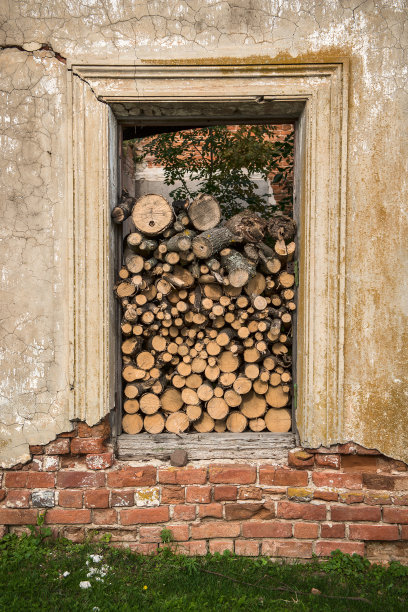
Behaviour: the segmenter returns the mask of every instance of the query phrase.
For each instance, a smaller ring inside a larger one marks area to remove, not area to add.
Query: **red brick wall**
[[[2,535],[8,530],[19,532],[26,524],[34,524],[38,513],[47,507],[46,522],[64,537],[79,541],[94,531],[112,534],[112,542],[146,553],[154,553],[161,544],[160,532],[163,527],[171,528],[178,551],[190,554],[201,554],[228,549],[242,555],[310,558],[313,553],[322,556],[339,547],[343,552],[365,554],[372,559],[397,559],[408,562],[408,473],[406,465],[351,443],[326,449],[289,451],[287,466],[268,465],[265,461],[253,461],[242,464],[190,465],[183,468],[170,467],[169,463],[134,465],[130,462],[115,460],[109,440],[109,426],[107,420],[91,428],[79,422],[73,432],[61,435],[47,446],[32,446],[32,462],[0,473],[0,522]]]

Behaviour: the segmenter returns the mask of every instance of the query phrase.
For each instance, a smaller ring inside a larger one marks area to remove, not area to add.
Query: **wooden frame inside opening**
[[[254,110],[269,105],[268,121],[297,120],[295,205],[301,230],[298,237],[300,257],[297,361],[297,426],[300,442],[306,446],[327,445],[341,438],[343,406],[344,260],[348,65],[341,59],[325,64],[275,64],[266,62],[261,65],[183,65],[133,64],[71,63],[69,85],[71,92],[71,190],[69,200],[72,227],[71,252],[72,296],[71,300],[72,376],[74,391],[70,417],[81,419],[93,424],[115,407],[115,370],[117,339],[113,294],[114,234],[110,221],[110,211],[116,202],[119,186],[117,180],[117,157],[118,125],[139,121],[138,108],[176,104],[204,106],[251,108],[251,114],[245,118],[255,121]],[[119,457],[131,458],[121,435],[118,441]],[[256,457],[254,450],[245,445],[240,456]],[[272,439],[265,453],[271,456],[274,443]],[[228,111],[226,120],[237,122]],[[157,115],[150,120],[157,122]]]

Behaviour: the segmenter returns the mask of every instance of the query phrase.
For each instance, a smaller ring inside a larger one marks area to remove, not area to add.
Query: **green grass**
[[[104,542],[76,545],[64,540],[51,541],[46,537],[47,529],[33,527],[31,536],[6,536],[0,543],[0,610],[15,611],[83,611],[96,612],[138,610],[155,611],[233,611],[237,610],[310,611],[406,611],[408,607],[408,569],[395,562],[387,568],[370,564],[360,557],[334,553],[328,561],[323,562],[315,560],[306,564],[295,563],[291,564],[274,563],[265,558],[249,559],[225,553],[191,558],[176,554],[166,547],[156,556],[141,556],[124,549],[117,549]],[[90,581],[91,587],[86,589],[80,588],[81,581]],[[91,555],[100,555],[100,560],[92,560]],[[311,589],[316,589],[322,594],[312,594]]]

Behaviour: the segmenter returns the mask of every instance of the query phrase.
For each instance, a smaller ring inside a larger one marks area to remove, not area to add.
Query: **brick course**
[[[364,449],[352,443],[325,449],[296,449],[290,452],[285,465],[270,465],[254,459],[247,463],[211,464],[176,468],[164,463],[157,467],[148,463],[136,466],[115,459],[109,440],[108,419],[93,427],[78,423],[74,430],[45,445],[30,447],[34,457],[28,464],[0,472],[0,533],[36,522],[38,514],[46,511],[46,522],[62,535],[74,541],[82,541],[96,531],[110,533],[116,545],[123,544],[144,554],[151,554],[163,546],[170,545],[179,552],[202,555],[229,550],[239,555],[310,558],[314,554],[325,557],[336,549],[351,553],[378,555],[378,546],[383,545],[381,559],[392,558],[395,546],[404,547],[408,539],[408,481],[405,465],[382,456],[374,449]],[[174,544],[164,544],[160,534],[164,527],[171,530]]]

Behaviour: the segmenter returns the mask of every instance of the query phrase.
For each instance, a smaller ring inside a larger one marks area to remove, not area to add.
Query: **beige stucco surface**
[[[349,91],[346,260],[345,377],[342,441],[351,440],[408,461],[407,328],[408,301],[407,278],[407,135],[408,101],[407,78],[408,9],[404,0],[361,1],[307,0],[297,2],[236,0],[232,3],[215,0],[117,1],[13,1],[0,3],[0,44],[7,47],[0,52],[0,119],[2,200],[0,261],[2,265],[0,395],[0,458],[5,467],[28,459],[28,444],[44,443],[70,427],[68,405],[70,391],[69,318],[68,215],[65,196],[67,164],[66,67],[61,58],[111,60],[218,62],[295,62],[326,61],[339,56],[350,59],[350,87]],[[332,440],[329,431],[321,443]],[[46,46],[51,51],[37,51]]]

